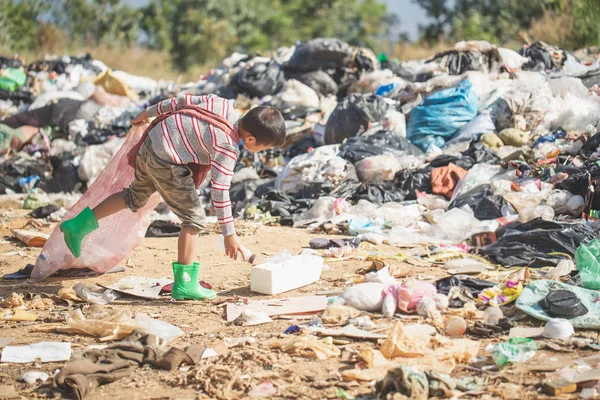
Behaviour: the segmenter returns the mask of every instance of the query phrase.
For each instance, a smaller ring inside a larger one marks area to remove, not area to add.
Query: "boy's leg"
[[[195,260],[196,246],[198,231],[192,228],[183,226],[180,233],[178,240],[178,263],[184,265],[188,265],[192,264]]]
[[[125,188],[122,192],[115,193],[111,195],[104,200],[92,210],[88,207],[75,217],[60,224],[60,228],[64,235],[66,245],[75,257],[79,257],[81,253],[81,245],[85,237],[90,233],[98,229],[98,220],[102,219],[126,208],[128,208],[135,212],[146,204],[150,197],[156,190],[154,185],[148,174],[147,160],[151,150],[151,143],[148,141],[141,146],[136,161],[135,178],[129,188]]]
[[[93,208],[93,212],[97,220],[100,220],[126,208],[127,206],[122,192],[118,192],[113,194],[104,200],[99,204]]]
[[[190,168],[184,165],[175,165],[171,164],[168,170],[162,169],[153,174],[154,184],[166,203],[171,209],[182,221],[178,245],[178,262],[173,264],[174,280],[172,292],[172,297],[176,299],[211,299],[216,297],[216,292],[204,288],[199,284],[200,264],[194,262],[195,250],[197,243],[197,234],[203,229],[204,211],[198,197]]]

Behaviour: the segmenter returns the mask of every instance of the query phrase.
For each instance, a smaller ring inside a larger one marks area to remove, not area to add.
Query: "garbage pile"
[[[359,270],[312,296],[260,300],[236,297],[224,300],[227,327],[273,326],[275,318],[295,319],[286,330],[259,342],[244,338],[216,340],[210,347],[162,350],[178,354],[177,362],[134,353],[128,375],[144,364],[166,369],[188,363],[173,385],[190,385],[213,398],[300,396],[352,398],[352,394],[376,393],[377,398],[447,398],[486,393],[506,398],[523,387],[552,396],[577,392],[583,397],[599,396],[600,360],[593,352],[598,350],[600,270],[600,197],[594,195],[600,184],[600,60],[580,61],[574,54],[541,42],[525,46],[518,52],[479,41],[457,43],[455,48],[425,60],[401,62],[326,37],[278,50],[273,58],[233,53],[203,80],[183,85],[154,81],[112,70],[88,57],[36,62],[25,67],[13,60],[2,59],[0,110],[8,139],[0,176],[0,202],[34,210],[35,218],[58,222],[72,203],[98,175],[123,144],[132,117],[143,107],[172,96],[215,93],[234,100],[241,112],[259,104],[276,106],[286,118],[287,138],[283,148],[252,154],[242,149],[230,191],[236,217],[262,224],[306,228],[316,235],[301,254],[277,253],[250,271],[250,290],[272,296],[320,283],[327,263],[354,260],[363,264]],[[172,340],[183,335],[177,326],[118,309],[69,311],[67,321],[46,327],[46,332],[74,332],[120,342],[122,347],[159,338]],[[299,358],[336,363],[336,374],[308,377],[300,371],[272,372],[279,361],[292,365]],[[106,289],[156,300],[170,282],[139,279]],[[2,302],[5,320],[30,322],[36,306],[17,295]],[[57,295],[62,299],[93,302],[114,293],[80,288]],[[80,386],[67,383],[73,368],[69,362],[55,378],[55,385],[66,391]],[[177,225],[162,222],[150,227],[151,236],[177,235]],[[198,190],[211,216],[210,188],[204,185]],[[22,230],[16,236],[29,243],[45,240]],[[170,219],[169,210],[159,204],[154,219]],[[555,354],[575,350],[579,356],[562,359]],[[96,350],[92,349],[82,357],[93,365]],[[292,388],[299,380],[305,384],[301,393]],[[11,349],[8,360],[20,349]]]

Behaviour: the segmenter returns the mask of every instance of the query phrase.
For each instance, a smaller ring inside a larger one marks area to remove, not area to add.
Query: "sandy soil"
[[[264,349],[260,344],[274,337],[278,337],[295,320],[276,320],[271,324],[252,327],[240,327],[224,322],[223,308],[210,302],[174,302],[168,297],[153,301],[122,297],[109,306],[150,314],[178,326],[185,331],[185,336],[171,343],[177,347],[200,343],[213,343],[220,339],[252,336],[257,339],[256,344],[245,348],[233,348],[226,359],[207,362],[205,366],[184,371],[168,372],[144,367],[131,376],[112,384],[102,386],[91,394],[87,399],[153,399],[216,398],[242,398],[249,388],[263,381],[273,381],[282,384],[282,394],[287,398],[336,398],[336,388],[342,388],[354,395],[373,395],[375,391],[372,383],[345,383],[340,378],[339,371],[355,367],[357,351],[375,344],[364,341],[349,341],[341,345],[343,355],[336,360],[319,361],[289,355],[277,350]],[[38,284],[0,280],[0,297],[7,297],[13,292],[55,294],[62,286],[72,286],[79,282],[109,284],[127,275],[140,275],[152,277],[170,277],[170,262],[176,255],[176,238],[148,238],[130,256],[126,272],[84,279],[62,279],[52,278]],[[218,299],[241,296],[253,299],[266,298],[249,291],[249,265],[243,262],[233,262],[213,250],[214,234],[199,237],[200,251],[198,259],[202,265],[202,278],[211,283],[218,292]],[[97,339],[88,336],[33,332],[34,328],[48,322],[58,322],[64,319],[65,308],[38,312],[40,319],[32,323],[0,321],[0,337],[16,337],[12,345],[21,345],[44,341],[70,341],[75,351],[80,351],[88,345],[97,343]],[[252,230],[243,238],[245,245],[261,257],[285,249],[297,253],[307,246],[309,240],[317,235],[306,231],[287,228],[262,226]],[[11,238],[9,228],[23,228],[28,221],[20,212],[1,210],[0,216],[0,263],[0,274],[13,272],[35,261],[40,249],[28,248]],[[457,376],[480,374],[496,384],[490,398],[540,398],[535,389],[544,377],[512,368],[502,373],[482,373],[460,367],[455,372]],[[370,263],[365,261],[326,261],[329,268],[322,274],[322,278],[318,283],[275,297],[290,297],[314,294],[319,291],[343,287],[349,276]],[[14,385],[23,398],[51,397],[49,385],[29,386],[15,381],[24,371],[37,370],[34,365],[0,365],[0,384]],[[411,276],[443,276],[443,272],[433,267],[414,267],[406,273]],[[51,374],[61,367],[63,363],[41,364],[41,370]],[[226,372],[206,369],[210,365],[214,367],[224,366]],[[226,384],[241,376],[229,390]],[[490,340],[482,340],[481,354],[485,345]],[[549,356],[544,352],[539,352],[538,357]],[[52,226],[39,229],[49,232]],[[16,251],[16,255],[4,255]]]

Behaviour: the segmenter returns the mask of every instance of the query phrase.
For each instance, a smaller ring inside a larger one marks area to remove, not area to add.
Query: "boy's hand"
[[[145,110],[144,110],[133,119],[131,120],[131,124],[135,126],[137,125],[146,124],[149,122],[149,118]]]
[[[241,253],[241,244],[238,239],[237,235],[233,234],[234,235],[229,235],[224,237],[224,243],[225,251],[226,255],[235,260],[238,258],[238,253]]]

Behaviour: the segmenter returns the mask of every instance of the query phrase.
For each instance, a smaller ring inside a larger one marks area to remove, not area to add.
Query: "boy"
[[[203,212],[196,190],[210,169],[211,175],[211,195],[218,221],[222,228],[226,254],[236,260],[242,246],[235,234],[229,191],[234,168],[239,154],[239,140],[248,151],[256,152],[282,145],[286,134],[284,120],[279,111],[271,107],[257,107],[251,110],[240,120],[230,101],[214,95],[207,95],[168,99],[148,108],[131,121],[133,125],[145,124],[153,117],[157,117],[146,129],[139,148],[133,155],[135,159],[135,177],[133,183],[122,191],[111,195],[92,210],[87,208],[74,218],[59,225],[67,245],[75,257],[79,257],[82,242],[85,236],[98,228],[98,221],[127,207],[134,212],[145,205],[152,194],[158,191],[169,207],[182,221],[178,245],[178,260],[173,264],[174,282],[171,296],[177,300],[214,298],[217,293],[199,286],[199,263],[194,262],[195,252],[195,238],[203,226]]]

